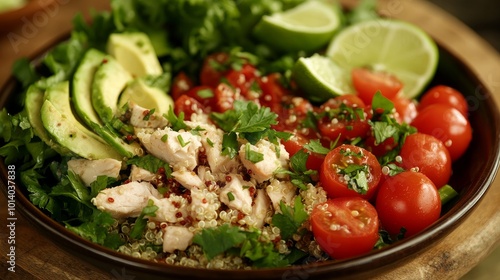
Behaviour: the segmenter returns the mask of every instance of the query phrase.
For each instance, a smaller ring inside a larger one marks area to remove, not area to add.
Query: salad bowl
[[[45,213],[32,204],[28,198],[29,192],[19,184],[15,190],[16,206],[20,211],[35,227],[61,247],[82,259],[106,271],[122,271],[126,268],[126,274],[137,279],[180,279],[184,278],[199,279],[318,279],[338,278],[342,279],[367,278],[429,249],[434,243],[447,236],[467,218],[487,193],[496,175],[500,154],[500,115],[493,99],[493,95],[470,68],[442,44],[439,48],[440,59],[435,78],[429,86],[440,84],[449,85],[464,93],[469,104],[470,121],[473,128],[473,138],[468,150],[453,166],[454,173],[449,183],[458,191],[459,195],[446,205],[439,220],[430,227],[415,236],[403,240],[383,249],[374,251],[362,256],[345,260],[327,261],[281,268],[246,270],[229,270],[201,269],[166,265],[134,258],[97,245],[69,231],[62,225],[54,221]],[[0,93],[0,107],[16,111],[15,94],[20,86],[12,77]],[[2,163],[1,168],[2,190],[8,195],[9,167]],[[35,61],[44,54],[40,54],[34,60]]]

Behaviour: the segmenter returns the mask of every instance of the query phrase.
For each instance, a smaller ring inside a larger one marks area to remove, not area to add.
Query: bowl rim
[[[321,262],[297,265],[279,268],[267,268],[247,270],[194,268],[149,261],[126,255],[92,242],[72,232],[54,220],[32,203],[19,187],[15,188],[17,206],[23,216],[27,218],[32,225],[43,229],[43,233],[52,240],[59,239],[62,243],[54,242],[60,248],[67,251],[84,251],[91,256],[78,255],[78,259],[97,259],[106,262],[110,261],[115,265],[130,268],[135,272],[164,277],[187,277],[196,278],[202,276],[206,279],[226,278],[235,279],[252,279],[256,277],[264,279],[271,279],[280,278],[289,273],[306,273],[312,276],[325,276],[339,278],[358,276],[367,273],[373,273],[395,263],[400,262],[428,248],[419,245],[430,242],[436,242],[444,237],[460,224],[472,211],[482,199],[490,187],[497,174],[500,164],[500,141],[495,141],[492,149],[495,153],[487,159],[486,164],[489,168],[482,170],[482,181],[473,183],[479,186],[457,210],[456,204],[451,208],[432,225],[416,235],[403,240],[385,248],[374,250],[362,256],[344,260],[330,260]],[[439,50],[447,53],[471,81],[490,98],[494,98],[491,90],[485,86],[479,77],[466,62],[447,47],[437,43]],[[4,85],[0,85],[0,109],[4,108],[17,83],[16,79],[11,75]],[[485,106],[494,117],[491,121],[491,125],[496,128],[496,139],[500,140],[500,116],[499,109],[495,102],[484,102]],[[58,43],[68,38],[67,34],[54,40],[52,45],[27,58],[34,63],[39,63],[44,54]],[[7,179],[7,165],[0,158],[0,183],[3,193],[7,195],[6,183]],[[401,250],[409,250],[402,256],[396,253]],[[347,270],[357,267],[357,275]],[[374,267],[374,256],[378,265]],[[93,262],[89,262],[95,266],[100,266]]]

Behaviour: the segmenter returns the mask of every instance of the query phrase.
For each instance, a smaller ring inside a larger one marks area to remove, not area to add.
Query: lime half
[[[256,38],[265,43],[277,49],[285,51],[297,51],[301,50],[308,51],[314,51],[327,45],[341,25],[341,16],[339,7],[335,4],[330,4],[317,0],[309,0],[293,8],[280,13],[276,13],[269,16],[265,16],[258,22],[253,31]]]
[[[292,69],[292,75],[294,80],[307,98],[314,102],[322,102],[332,97],[350,92],[353,93],[352,89],[351,89],[349,73],[340,68],[330,57],[323,56],[315,53],[313,56],[299,58]]]
[[[404,86],[400,94],[408,98],[414,98],[418,96],[434,75],[439,59],[438,49],[434,41],[421,29],[409,23],[390,19],[375,19],[361,22],[346,28],[337,34],[328,47],[326,53],[339,67],[350,73],[351,69],[357,67],[369,67],[375,70],[387,72],[395,76],[403,82]],[[353,84],[348,80],[347,84]]]

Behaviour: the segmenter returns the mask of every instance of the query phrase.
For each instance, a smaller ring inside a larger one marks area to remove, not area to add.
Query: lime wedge
[[[438,63],[438,50],[434,41],[421,29],[409,23],[391,19],[375,19],[361,22],[346,28],[337,34],[326,49],[326,56],[331,57],[339,67],[350,73],[351,69],[357,67],[370,67],[375,70],[385,71],[395,76],[402,81],[404,85],[400,94],[408,98],[416,98],[433,77]],[[348,75],[348,80],[343,83],[352,84]],[[354,91],[350,89],[344,93]]]
[[[292,69],[292,76],[297,85],[308,99],[314,102],[322,102],[332,97],[350,92],[354,93],[351,88],[349,73],[340,68],[331,58],[317,54],[312,55],[314,56],[299,58]]]
[[[284,51],[297,51],[301,50],[308,51],[313,51],[326,46],[341,25],[341,13],[338,5],[334,4],[330,4],[316,0],[309,0],[291,9],[282,12],[264,16],[261,19],[256,25],[253,31],[256,38],[265,43],[277,49]]]

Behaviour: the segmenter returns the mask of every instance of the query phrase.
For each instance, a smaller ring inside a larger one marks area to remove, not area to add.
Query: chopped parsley
[[[146,216],[154,217],[156,216],[156,212],[159,208],[158,206],[154,205],[153,199],[152,201],[151,198],[148,202],[147,206],[142,209],[141,214],[137,217],[129,235],[131,238],[138,239],[141,237],[143,232],[146,227],[148,220]]]
[[[260,161],[264,160],[264,155],[251,149],[251,147],[250,143],[247,143],[245,146],[245,158],[251,162],[254,163],[260,162]]]

